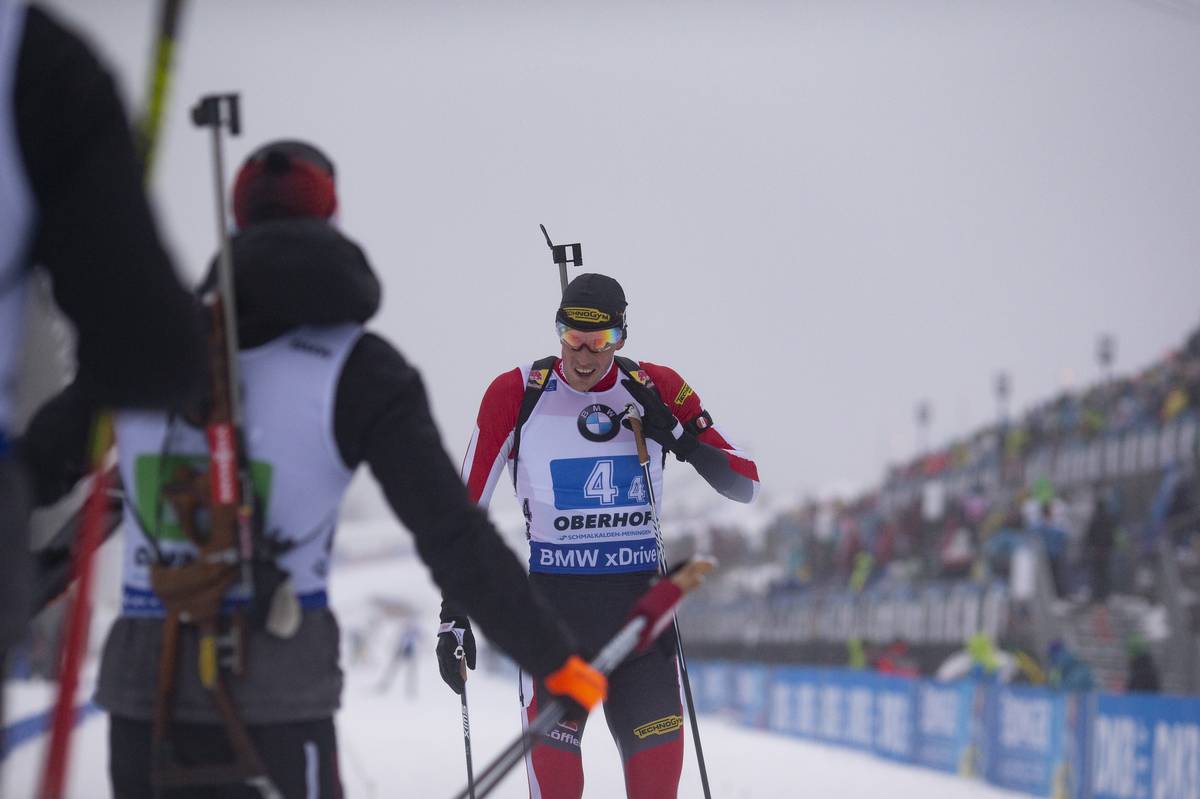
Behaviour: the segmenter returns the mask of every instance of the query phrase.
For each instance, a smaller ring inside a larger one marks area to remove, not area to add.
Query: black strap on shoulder
[[[653,385],[648,375],[642,371],[639,363],[629,358],[621,356],[616,356],[615,360],[619,368],[628,377],[649,386]],[[639,375],[634,373],[641,373]]]
[[[517,467],[522,428],[531,415],[545,388],[557,360],[557,356],[551,355],[539,359],[532,364],[516,422],[512,450],[513,465],[512,471],[514,487],[516,483]]]

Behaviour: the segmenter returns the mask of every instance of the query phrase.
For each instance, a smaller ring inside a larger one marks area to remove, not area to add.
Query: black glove
[[[438,641],[436,649],[440,673],[443,680],[456,694],[462,694],[465,689],[465,682],[460,663],[464,658],[469,669],[474,669],[476,665],[476,644],[469,620],[464,617],[455,617],[440,624],[438,630]],[[461,658],[455,654],[461,654]]]
[[[642,423],[645,436],[660,444],[665,450],[674,452],[678,460],[684,461],[699,448],[700,443],[696,436],[686,430],[659,395],[656,390],[630,378],[624,378],[622,384],[642,407]],[[630,427],[627,418],[621,422],[626,428]]]

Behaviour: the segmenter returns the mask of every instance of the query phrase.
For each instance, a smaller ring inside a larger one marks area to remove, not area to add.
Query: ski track
[[[342,777],[347,796],[356,799],[428,798],[451,797],[465,784],[465,763],[458,698],[441,683],[434,656],[437,595],[422,564],[412,556],[360,559],[334,569],[330,593],[345,633],[356,627],[367,632],[370,642],[365,662],[346,667],[346,688],[338,721]],[[722,799],[809,797],[816,799],[877,799],[880,795],[942,799],[1011,799],[1018,794],[922,769],[895,764],[865,754],[746,729],[716,716],[702,716],[701,727],[713,795]],[[516,673],[481,647],[480,668],[468,681],[475,773],[519,731]],[[103,714],[94,714],[75,729],[67,797],[74,799],[104,799],[109,796],[106,773],[107,725]],[[603,719],[598,714],[590,720],[584,740],[586,798],[609,799],[625,796],[618,756]],[[417,650],[415,675],[401,668],[386,694],[377,691],[394,643],[403,626],[396,614],[380,609],[377,598],[401,601],[412,608],[425,636]],[[2,799],[25,799],[34,795],[45,743],[45,737],[19,747],[2,766]],[[52,685],[13,682],[6,687],[7,723],[48,708],[54,699]],[[680,797],[700,797],[702,792],[689,733]],[[492,795],[498,799],[527,798],[523,768],[515,769]],[[365,541],[401,535],[392,524],[353,526]],[[89,687],[94,679],[94,667],[84,675]],[[343,664],[349,659],[348,647],[343,646]],[[415,676],[415,695],[407,690]]]

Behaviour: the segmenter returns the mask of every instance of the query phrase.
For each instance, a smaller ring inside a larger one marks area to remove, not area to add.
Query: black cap
[[[556,320],[574,329],[587,331],[626,326],[625,312],[627,304],[622,287],[614,278],[595,273],[584,273],[571,281],[564,292],[556,316]]]

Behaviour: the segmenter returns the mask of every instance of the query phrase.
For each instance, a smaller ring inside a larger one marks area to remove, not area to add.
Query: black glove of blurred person
[[[438,628],[438,640],[436,650],[440,674],[444,682],[457,694],[461,695],[466,688],[461,663],[464,659],[468,668],[473,670],[476,665],[476,644],[469,620],[465,617],[454,617],[441,623]],[[460,647],[462,658],[456,655]]]
[[[643,408],[642,421],[645,436],[660,444],[665,450],[674,452],[678,460],[685,461],[700,445],[699,440],[690,432],[686,431],[654,388],[648,387],[630,378],[624,378],[622,384]],[[625,427],[629,428],[628,418],[621,421]]]

